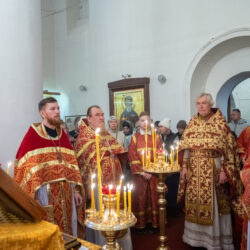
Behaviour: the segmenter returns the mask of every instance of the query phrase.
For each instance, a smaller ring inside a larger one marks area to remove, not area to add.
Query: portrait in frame
[[[114,115],[119,119],[120,125],[120,129],[123,122],[129,120],[134,127],[139,118],[139,114],[144,111],[150,112],[149,105],[149,78],[127,78],[129,79],[124,79],[116,82],[112,82],[108,84],[110,97],[110,115]]]
[[[65,116],[65,122],[69,130],[69,131],[74,130],[74,122],[77,117],[80,117],[79,125],[80,125],[80,121],[83,119],[86,123],[87,117],[86,115],[68,115],[70,116]]]

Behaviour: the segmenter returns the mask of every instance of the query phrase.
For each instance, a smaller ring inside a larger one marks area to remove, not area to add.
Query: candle
[[[128,204],[129,216],[131,213],[131,206],[132,202],[131,199],[131,191],[133,186],[132,185],[128,185]]]
[[[165,152],[165,158],[166,162],[165,162],[167,165],[168,167],[168,154],[169,153]]]
[[[144,150],[142,150],[142,165],[144,168],[145,161],[144,154]]]
[[[163,153],[164,159],[164,168],[166,164],[166,151],[164,149]]]
[[[173,167],[174,157],[174,149],[172,145],[171,147],[171,167]]]
[[[91,177],[91,187],[93,184],[93,179],[95,178],[95,174],[94,173]]]
[[[101,168],[100,161],[99,144],[99,136],[100,128],[97,128],[95,132],[96,138],[96,147],[97,161],[98,177],[99,196],[100,213],[100,217],[102,218],[102,212],[103,214],[102,207],[102,194],[101,177]]]
[[[116,191],[117,199],[117,215],[119,219],[120,216],[120,187],[122,186],[118,186]]]
[[[147,125],[148,121],[147,120],[145,121],[146,125],[146,129],[145,136],[146,150],[145,154],[146,158],[146,167],[147,165],[147,138],[148,140],[147,132]]]
[[[124,213],[126,213],[127,207],[127,203],[126,190],[126,186],[124,186]]]
[[[151,124],[151,128],[152,138],[153,152],[153,156],[154,168],[155,166],[155,146],[154,148],[155,142],[155,137],[154,130],[154,126],[155,125]]]
[[[7,169],[7,173],[9,176],[10,165],[11,167],[11,160],[8,164]]]
[[[119,186],[122,187],[122,182],[124,178],[123,174],[120,179],[120,181]]]
[[[91,186],[91,209],[94,210],[95,210],[95,204],[94,193],[94,189],[95,185],[94,182]]]
[[[148,166],[151,162],[151,154],[149,150],[148,154],[147,158],[148,156]]]
[[[111,191],[113,187],[113,185],[109,185],[109,217],[111,214]]]
[[[176,157],[177,167],[179,165],[178,162],[179,158],[178,160],[178,145],[179,143],[177,141],[176,153]]]

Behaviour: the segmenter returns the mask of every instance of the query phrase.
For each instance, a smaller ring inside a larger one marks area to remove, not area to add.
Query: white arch
[[[186,107],[186,112],[191,115],[195,112],[195,99],[197,94],[202,91],[210,91],[207,87],[210,71],[216,66],[217,62],[226,56],[234,52],[243,48],[250,47],[250,26],[245,28],[240,28],[229,31],[212,38],[201,48],[199,50],[189,65],[187,71],[185,75],[186,96],[186,103],[190,103]],[[224,81],[220,87],[219,85],[217,93],[212,93],[214,98],[218,95],[217,94],[224,83],[228,80],[235,75],[245,71],[249,71],[249,67],[247,70],[245,64],[240,71],[240,69],[232,75],[229,74],[228,78],[224,79]]]

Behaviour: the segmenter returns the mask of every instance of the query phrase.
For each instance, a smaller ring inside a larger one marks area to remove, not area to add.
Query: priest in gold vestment
[[[185,130],[180,143],[180,150],[184,150],[184,156],[181,174],[181,179],[179,189],[179,201],[184,195],[185,199],[185,224],[183,237],[183,241],[188,244],[195,247],[204,247],[210,250],[229,249],[234,249],[232,236],[231,207],[239,221],[243,217],[243,212],[240,200],[242,192],[242,187],[239,174],[239,163],[236,153],[236,142],[228,126],[224,117],[219,109],[213,109],[213,100],[211,95],[203,92],[197,99],[196,104],[198,112],[191,120]]]

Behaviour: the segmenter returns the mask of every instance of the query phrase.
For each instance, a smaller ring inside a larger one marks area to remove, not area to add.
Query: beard
[[[55,126],[57,130],[60,130],[62,122],[60,119],[59,117],[59,119],[55,119],[47,118],[48,123],[53,126]]]

